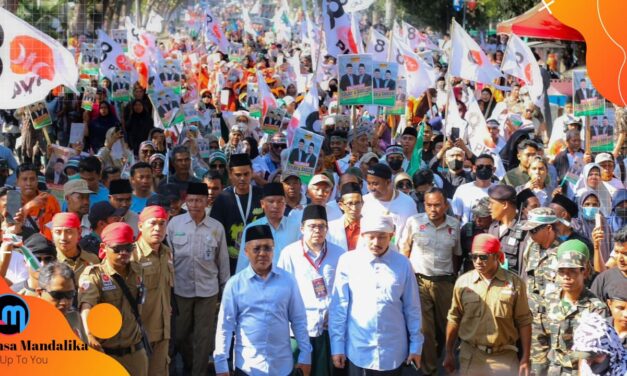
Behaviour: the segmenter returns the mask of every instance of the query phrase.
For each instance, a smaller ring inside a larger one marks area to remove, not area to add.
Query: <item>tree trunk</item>
[[[391,30],[393,29],[393,23],[395,16],[395,5],[393,0],[386,0],[385,5],[385,24],[388,29]]]
[[[4,0],[3,4],[4,8],[10,12],[15,14],[17,10],[19,2],[19,0]]]
[[[70,35],[75,36],[80,35],[85,33],[86,29],[87,19],[87,0],[78,0],[74,9],[74,16],[70,23],[68,27],[70,31]]]

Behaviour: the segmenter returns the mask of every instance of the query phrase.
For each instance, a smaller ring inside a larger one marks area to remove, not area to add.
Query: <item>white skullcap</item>
[[[394,233],[395,227],[392,216],[382,215],[379,216],[372,216],[362,217],[360,223],[360,230],[361,234],[369,232],[379,232]]]

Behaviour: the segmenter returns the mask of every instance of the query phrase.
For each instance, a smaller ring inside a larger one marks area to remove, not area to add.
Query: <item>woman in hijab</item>
[[[94,119],[89,122],[87,138],[88,138],[88,149],[90,148],[95,152],[101,149],[104,145],[106,139],[107,131],[112,128],[117,127],[120,125],[115,115],[111,113],[109,104],[106,102],[102,102],[99,107],[99,115]]]
[[[575,196],[574,201],[579,201],[584,191],[591,190],[595,192],[600,202],[600,210],[604,217],[608,217],[611,213],[612,209],[612,199],[610,194],[606,187],[602,184],[601,175],[601,169],[599,165],[594,163],[590,163],[584,166],[582,177],[580,178],[575,186]]]
[[[138,155],[140,144],[144,141],[148,139],[148,136],[151,130],[154,126],[153,119],[145,106],[143,101],[139,99],[135,99],[132,103],[132,106],[128,116],[125,120],[125,127],[127,135],[127,139],[129,146],[133,151],[134,155]]]
[[[612,201],[612,214],[608,217],[608,221],[614,233],[618,231],[627,224],[627,189],[620,189],[615,192]]]
[[[590,189],[582,191],[577,202],[580,208],[578,218],[572,221],[573,228],[586,238],[591,239],[594,246],[594,251],[593,264],[595,272],[600,272],[604,270],[604,265],[609,259],[612,248],[612,235],[613,233],[609,224],[602,212],[600,198],[598,193]],[[601,227],[597,229],[596,222],[596,215],[600,214]]]
[[[149,163],[151,167],[153,174],[153,186],[156,191],[160,183],[164,177],[164,169],[166,158],[163,154],[155,153],[149,159]]]

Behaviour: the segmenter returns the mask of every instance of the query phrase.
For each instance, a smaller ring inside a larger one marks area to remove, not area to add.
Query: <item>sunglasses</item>
[[[272,144],[273,149],[274,148],[278,148],[283,149],[287,148],[287,145],[285,144]]]
[[[540,225],[542,226],[539,226],[533,229],[529,230],[529,232],[533,235],[534,235],[546,227],[545,225]]]
[[[484,261],[484,262],[488,260],[489,256],[490,255],[480,254],[471,254],[470,257],[472,261],[476,261],[479,260]]]
[[[63,300],[73,300],[77,293],[73,290],[69,291],[52,291],[43,289],[45,290],[52,298],[58,301]]]
[[[45,265],[55,261],[55,257],[51,256],[46,256],[48,257],[37,257],[37,259],[40,263]]]
[[[219,169],[223,169],[227,166],[224,164],[211,164],[210,167],[210,169],[214,169],[212,170]]]
[[[476,169],[478,170],[483,169],[488,169],[492,170],[493,168],[493,166],[491,165],[476,165]]]
[[[397,188],[404,189],[411,189],[412,187],[412,183],[408,182],[399,182],[396,186]]]
[[[135,248],[135,245],[133,244],[128,244],[124,245],[119,245],[117,246],[109,247],[114,253],[118,254],[123,252],[125,253],[129,253],[129,254],[133,252]]]

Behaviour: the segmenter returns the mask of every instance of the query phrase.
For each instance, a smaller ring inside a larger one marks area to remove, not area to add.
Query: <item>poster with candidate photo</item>
[[[323,136],[308,131],[302,128],[297,128],[295,132],[293,145],[290,148],[286,165],[284,169],[285,173],[293,173],[299,176],[304,185],[308,183],[314,174],[316,166],[318,162],[318,157],[324,140]]]
[[[603,116],[605,112],[605,100],[594,87],[588,75],[587,70],[577,70],[572,73],[574,116]]]
[[[348,54],[348,55],[338,55],[338,66],[339,88],[338,94],[339,98],[339,105],[368,105],[373,103],[372,81],[373,73],[373,64],[371,54]]]
[[[250,116],[256,118],[260,118],[262,113],[262,104],[259,97],[259,92],[257,83],[248,82],[247,86],[246,95],[246,102],[247,106]]]
[[[118,70],[112,80],[111,91],[111,100],[114,102],[127,102],[130,100],[131,94],[130,86],[131,80],[130,72],[126,72]]]
[[[159,74],[159,78],[164,87],[168,88],[173,90],[176,95],[181,95],[181,71],[182,73],[181,65],[179,61],[175,59],[164,59],[160,67]]]
[[[173,125],[178,124],[183,122],[185,118],[184,112],[180,110],[180,96],[175,94],[172,89],[166,88],[161,90],[157,90],[149,94],[150,99],[159,116],[161,122],[166,129]]]
[[[263,132],[267,134],[272,135],[280,130],[282,124],[287,112],[284,110],[279,108],[275,108],[271,107],[267,111],[266,115],[263,120],[262,126],[261,128]]]
[[[100,64],[100,56],[101,54],[99,45],[94,43],[81,43],[81,73],[88,75],[92,75],[96,76],[99,74]]]
[[[43,128],[52,124],[52,120],[47,107],[44,101],[40,101],[29,105],[28,108],[34,129],[39,129]]]
[[[614,148],[614,136],[615,116],[613,108],[607,108],[605,112],[602,116],[590,116],[590,134],[591,138],[590,143],[592,153],[608,152],[612,152]]]
[[[404,115],[406,106],[406,79],[398,79],[396,82],[395,98],[395,102],[393,107],[386,109],[385,114],[390,115]]]
[[[125,53],[128,52],[127,30],[125,29],[114,29],[112,30],[111,31],[111,37],[114,41],[120,45]]]
[[[398,64],[394,62],[373,62],[373,68],[372,88],[373,92],[373,103],[380,106],[393,107],[395,104],[397,79],[398,75]]]

